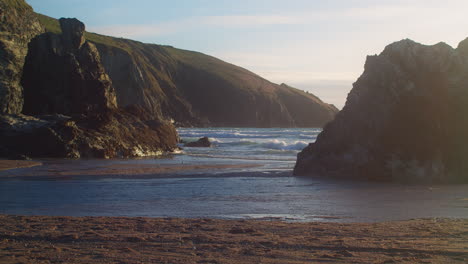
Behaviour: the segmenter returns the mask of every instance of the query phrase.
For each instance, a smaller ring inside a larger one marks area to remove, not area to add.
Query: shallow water
[[[273,219],[292,221],[370,222],[432,217],[447,217],[468,218],[468,185],[454,185],[426,186],[338,181],[321,178],[293,177],[291,171],[301,138],[310,137],[306,141],[314,141],[319,129],[267,129],[225,129],[182,129],[181,136],[186,140],[194,140],[205,135],[212,137],[216,146],[208,149],[196,148],[185,148],[184,153],[157,159],[113,160],[45,160],[44,166],[0,172],[0,214],[91,216],[136,216],[159,217],[206,217],[230,219],[246,218]],[[92,174],[113,166],[175,166],[184,164],[210,165],[223,164],[257,164],[257,167],[208,170],[182,171],[164,175],[128,175],[124,177],[118,173],[107,175]],[[18,176],[10,179],[3,176]],[[75,172],[68,176],[66,171]]]
[[[437,217],[451,217],[468,218],[468,186],[406,186],[394,184],[368,183],[357,183],[293,177],[285,173],[274,173],[259,175],[248,173],[235,173],[208,177],[203,176],[166,178],[134,179],[105,178],[97,179],[76,177],[64,180],[23,180],[13,179],[0,181],[0,214],[62,215],[77,216],[136,216],[159,217],[208,217],[234,219],[245,218],[280,219],[292,221],[328,221],[349,222],[401,220],[414,218]]]

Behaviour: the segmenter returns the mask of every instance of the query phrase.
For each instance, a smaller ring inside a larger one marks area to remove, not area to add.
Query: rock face
[[[23,90],[20,83],[24,61],[27,53],[28,44],[32,38],[45,31],[42,27],[31,7],[21,0],[2,0],[0,3],[0,114],[13,114],[22,112],[23,102]]]
[[[137,105],[156,116],[163,116],[174,120],[179,126],[219,126],[242,127],[321,127],[334,118],[337,108],[323,102],[315,96],[285,85],[274,84],[249,71],[207,55],[196,52],[177,49],[173,47],[142,43],[135,41],[87,33],[87,39],[95,44],[100,53],[103,65],[113,82],[119,106]],[[44,16],[40,16],[49,31],[54,31],[57,26],[53,27],[55,20]]]
[[[24,105],[23,114],[63,114],[67,115],[97,113],[112,109],[117,107],[115,92],[110,79],[102,66],[99,54],[96,48],[92,43],[85,41],[84,35],[85,25],[76,19],[67,19],[61,18],[59,22],[62,30],[62,34],[47,33],[39,35],[30,42],[23,75],[22,82],[24,89]]]
[[[388,45],[381,54],[367,57],[364,73],[357,81],[349,94],[344,109],[324,129],[315,142],[299,153],[294,171],[295,175],[308,175],[312,174],[344,177],[352,179],[358,178],[386,180],[437,182],[468,181],[468,142],[466,138],[468,131],[468,40],[463,41],[456,50],[443,43],[432,46],[421,45],[410,40],[404,40]]]

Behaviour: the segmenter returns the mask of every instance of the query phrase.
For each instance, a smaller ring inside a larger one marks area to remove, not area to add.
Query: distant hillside
[[[338,110],[333,106],[325,103],[315,96],[285,85],[274,84],[247,70],[201,53],[183,50],[167,46],[148,44],[126,39],[110,37],[86,32],[86,39],[97,46],[104,66],[111,79],[116,90],[118,105],[122,107],[133,105],[139,105],[153,114],[162,117],[174,119],[178,125],[232,126],[251,127],[322,127],[333,119]],[[39,19],[48,32],[60,33],[58,20],[39,14]]]

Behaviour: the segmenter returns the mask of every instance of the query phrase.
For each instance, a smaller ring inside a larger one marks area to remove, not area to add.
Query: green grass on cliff
[[[32,8],[23,0],[1,0],[5,5],[17,10],[32,10]]]
[[[48,16],[36,13],[41,24],[43,25],[47,32],[49,32],[57,34],[61,34],[61,30],[60,25],[57,19],[52,18]]]
[[[88,32],[85,32],[85,38],[90,41],[94,43],[97,43],[109,46],[121,48],[128,51],[128,48],[117,41],[116,42],[116,38],[106,36]],[[48,16],[37,13],[38,18],[41,23],[45,28],[47,32],[55,33],[56,34],[60,34],[62,33],[58,19],[53,18]],[[14,0],[9,0],[12,1],[16,1]]]
[[[207,70],[215,74],[221,78],[234,84],[238,83],[238,75],[248,74],[249,75],[255,75],[255,74],[237,66],[225,62],[213,57],[197,52],[174,48],[170,46],[156,45],[152,44],[153,47],[157,46],[162,54],[160,59],[165,60],[169,57],[177,59],[177,60],[200,70]],[[89,32],[85,32],[86,39],[94,43],[122,49],[130,53],[135,50],[135,46],[139,46],[139,42],[120,38],[111,37]],[[48,32],[51,32],[59,35],[61,32],[60,26],[58,20],[38,13],[38,18]],[[167,58],[163,58],[165,53]]]
[[[201,97],[197,91],[204,92],[210,96],[218,96],[220,103],[226,95],[234,97],[224,102],[238,102],[247,98],[264,102],[273,102],[285,105],[291,110],[290,114],[304,117],[300,124],[310,126],[309,115],[306,111],[314,111],[320,113],[332,107],[324,103],[317,97],[286,85],[276,85],[253,73],[241,67],[223,61],[214,57],[198,52],[179,49],[170,46],[147,44],[132,40],[101,35],[95,33],[85,32],[85,38],[96,45],[104,54],[115,54],[131,60],[145,77],[145,83],[153,95],[157,100],[180,103],[179,106],[188,104],[185,100],[189,101],[188,109],[194,109],[207,115],[212,115],[209,119],[220,120],[224,119],[212,109],[225,109],[214,103],[205,108],[205,98]],[[60,34],[61,30],[58,20],[50,17],[38,14],[40,21],[48,32]],[[224,111],[226,116],[232,116],[232,112]],[[123,84],[128,84],[125,80],[121,80]],[[235,108],[234,103],[230,108]],[[179,97],[184,99],[177,101]]]

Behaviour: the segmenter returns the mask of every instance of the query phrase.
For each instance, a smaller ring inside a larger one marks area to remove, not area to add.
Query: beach
[[[77,160],[47,159],[36,161],[0,161],[0,263],[290,263],[467,263],[468,257],[468,185],[405,185],[393,183],[342,181],[318,177],[294,177],[292,171],[296,154],[305,143],[300,140],[313,132],[300,130],[266,130],[270,134],[264,138],[265,131],[212,129],[208,130],[187,129],[181,133],[184,139],[191,140],[208,133],[214,143],[213,148],[185,148],[183,153],[156,158],[128,159],[85,159]]]
[[[466,263],[468,259],[468,220],[442,219],[428,219],[375,223],[290,223],[278,221],[157,218],[93,217],[65,217],[0,215],[0,263]]]

